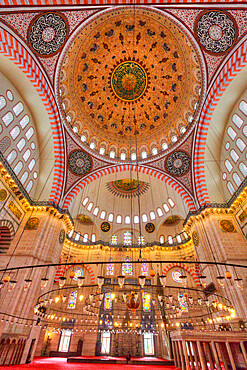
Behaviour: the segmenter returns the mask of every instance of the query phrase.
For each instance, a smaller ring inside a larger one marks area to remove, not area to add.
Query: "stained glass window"
[[[104,305],[104,310],[111,310],[112,308],[112,299],[111,292],[107,292],[106,294],[105,292]]]
[[[184,295],[184,294],[179,293],[178,298],[179,305],[182,310],[186,312],[188,311],[188,308],[186,299]]]
[[[146,312],[151,312],[151,297],[149,293],[145,292],[143,292],[142,297],[143,311]]]
[[[132,240],[131,233],[127,231],[127,232],[124,233],[124,245],[131,245]]]
[[[130,258],[128,257],[127,256],[124,260],[124,262],[122,264],[122,275],[133,275],[133,266]]]
[[[138,245],[144,245],[145,243],[144,236],[139,236],[138,239]]]
[[[116,235],[112,235],[111,240],[111,244],[113,245],[117,245],[117,236]]]
[[[176,269],[172,271],[172,277],[174,281],[178,283],[182,283],[182,279],[180,279],[180,276],[183,275],[182,270],[180,269]]]
[[[114,267],[113,263],[111,263],[113,260],[113,258],[109,258],[108,262],[109,260],[109,263],[107,265],[107,275],[113,275],[114,271]]]
[[[77,293],[78,292],[75,291],[71,292],[71,293],[69,297],[68,304],[67,308],[70,309],[74,309],[76,305]]]
[[[145,275],[145,277],[148,273],[148,263],[144,260],[141,264],[141,275]]]
[[[83,276],[83,269],[82,268],[78,268],[74,271],[75,273],[75,275],[73,279],[75,281],[77,281],[79,276]]]

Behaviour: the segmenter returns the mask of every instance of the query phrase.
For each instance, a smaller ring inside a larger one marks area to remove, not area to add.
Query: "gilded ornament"
[[[40,222],[40,219],[36,217],[33,217],[29,219],[26,224],[25,227],[26,230],[37,230],[38,227]]]
[[[6,200],[7,196],[7,191],[5,189],[1,189],[0,192],[0,201],[2,202]]]
[[[143,181],[132,179],[119,179],[121,180],[117,180],[106,183],[106,186],[110,193],[111,193],[116,196],[118,196],[124,198],[137,197],[135,196],[141,195],[148,191],[149,187],[149,184]]]
[[[199,244],[199,236],[197,232],[195,231],[193,231],[192,234],[192,239],[195,247],[197,247]]]
[[[64,229],[61,229],[59,236],[59,241],[62,245],[63,241],[64,243],[65,237],[66,234]]]
[[[224,232],[232,233],[236,231],[236,229],[233,223],[229,220],[224,220],[224,219],[219,221],[219,224],[221,228]]]
[[[21,219],[22,215],[22,213],[14,203],[13,201],[10,201],[8,205],[8,207],[11,211],[18,219],[19,220]]]

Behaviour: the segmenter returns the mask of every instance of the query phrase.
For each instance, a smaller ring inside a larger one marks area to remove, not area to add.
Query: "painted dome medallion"
[[[113,150],[118,158],[123,151],[127,154],[127,159],[137,142],[138,148],[138,157],[144,149],[148,155],[152,154],[152,147],[156,148],[158,152],[172,143],[172,137],[181,135],[192,122],[197,109],[200,104],[200,95],[202,74],[196,49],[192,42],[179,25],[165,13],[152,10],[142,7],[129,7],[99,13],[81,26],[68,46],[67,50],[62,59],[59,71],[59,94],[60,108],[68,125],[72,126],[74,132],[80,136],[83,141],[93,149],[107,155]]]

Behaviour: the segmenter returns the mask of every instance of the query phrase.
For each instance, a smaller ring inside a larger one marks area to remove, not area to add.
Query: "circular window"
[[[8,99],[11,101],[13,101],[13,97],[14,99],[13,94],[10,90],[7,90],[6,94]]]
[[[230,143],[228,142],[226,142],[225,147],[225,148],[227,151],[230,147]]]
[[[223,181],[224,180],[226,180],[227,176],[225,172],[222,174]]]
[[[183,274],[182,270],[180,269],[176,269],[172,271],[172,277],[174,281],[178,283],[182,283],[182,279],[180,278]]]

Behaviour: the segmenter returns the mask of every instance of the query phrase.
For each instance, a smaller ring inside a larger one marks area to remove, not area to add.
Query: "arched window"
[[[86,136],[84,135],[81,136],[81,141],[84,142],[86,142]]]
[[[126,158],[126,153],[122,152],[120,155],[120,159],[123,160],[127,159]]]
[[[108,260],[107,269],[106,274],[112,276],[114,273],[114,264],[111,262],[113,262],[113,258],[111,256]]]
[[[77,291],[72,291],[74,292],[71,292],[70,296],[69,296],[67,309],[75,309],[76,305],[77,295]]]
[[[77,126],[73,126],[72,131],[73,129],[73,132],[77,134],[78,132],[79,131]],[[66,117],[67,119],[68,122],[70,118],[68,119],[69,116]]]
[[[91,236],[91,241],[94,243],[96,240],[96,235],[94,232]]]
[[[37,179],[38,174],[37,174],[36,170],[33,174],[34,179]]]
[[[173,240],[171,234],[170,236],[169,234],[168,239],[169,244],[173,244]]]
[[[83,201],[82,203],[84,207],[86,205],[89,199],[87,196]]]
[[[240,129],[243,123],[243,121],[238,114],[234,114],[232,118],[233,123]]]
[[[134,161],[135,161],[137,157],[136,154],[137,153],[131,153],[131,160]]]
[[[73,229],[69,232],[68,237],[71,238],[72,237],[74,230]]]
[[[141,268],[141,275],[147,276],[149,272],[149,268],[148,263],[146,259],[142,259]]]
[[[2,96],[0,96],[0,110],[2,110],[6,105],[6,99]]]
[[[115,158],[115,151],[110,151],[110,155],[109,153],[110,158]]]
[[[171,137],[171,140],[174,144],[177,140],[177,137],[178,136],[174,135]]]
[[[100,215],[100,219],[103,219],[104,220],[106,216],[106,211],[103,210]]]
[[[231,195],[233,195],[235,191],[235,190],[231,182],[229,180],[227,183],[227,187]]]
[[[246,177],[247,175],[247,169],[246,165],[242,162],[240,162],[239,167],[240,170],[244,177]]]
[[[136,214],[134,217],[134,223],[137,224],[139,223],[139,218]]]
[[[23,167],[23,164],[20,160],[15,167],[14,170],[15,174],[18,175]]]
[[[84,273],[82,268],[76,268],[74,272],[75,272],[75,275],[73,279],[74,281],[78,281],[78,277],[83,277]]]
[[[234,140],[237,134],[236,133],[234,129],[230,126],[229,126],[227,130],[227,132],[229,136],[232,140]]]
[[[79,241],[80,235],[79,233],[76,233],[75,238],[74,237],[75,241]]]
[[[121,215],[118,215],[116,219],[116,223],[119,224],[121,224],[122,220],[122,219]]]
[[[23,156],[24,161],[25,161],[26,163],[29,158],[31,154],[31,153],[30,149],[27,149]]]
[[[13,110],[16,116],[19,116],[20,114],[24,109],[24,107],[22,103],[20,102],[18,102],[13,108]]]
[[[239,137],[236,141],[236,144],[240,151],[243,152],[246,146],[246,145],[242,139],[240,138]]]
[[[27,114],[25,115],[24,116],[19,122],[22,128],[22,129],[26,129],[25,128],[30,121],[30,119],[28,115]]]
[[[93,215],[96,216],[97,216],[99,211],[99,207],[95,207],[94,212],[93,210]]]
[[[171,198],[168,198],[168,202],[172,208],[176,205],[175,204]]]
[[[2,118],[2,120],[4,123],[7,128],[11,122],[12,122],[14,118],[12,113],[11,112],[7,112]]]
[[[180,129],[180,133],[182,134],[185,133],[186,129],[183,125]]]
[[[130,224],[130,218],[131,217],[127,216],[125,218],[125,224]]]
[[[112,214],[114,213],[110,213],[108,216],[108,220],[109,222],[113,222],[114,215]]]
[[[162,234],[160,237],[160,243],[163,244],[164,244],[165,240],[164,241],[164,236]]]
[[[22,184],[24,184],[28,177],[28,173],[29,172],[25,171],[22,176],[20,180]]]
[[[143,312],[151,312],[151,297],[150,293],[144,292],[142,294],[142,300]]]
[[[125,257],[122,264],[122,275],[125,276],[132,276],[133,274],[133,266],[132,261],[130,257]]]
[[[147,222],[148,220],[148,219],[146,214],[142,214],[142,220],[143,222]]]
[[[235,171],[233,174],[233,179],[235,183],[237,186],[238,187],[241,185],[242,181],[239,176]]]
[[[14,141],[20,133],[20,128],[17,126],[15,126],[10,132],[10,134],[13,139]]]
[[[165,142],[163,142],[162,145],[162,149],[165,150],[168,148],[168,144]]]
[[[32,171],[35,165],[35,159],[32,159],[28,166],[29,170]]]
[[[239,107],[240,111],[246,115],[247,117],[247,103],[243,100],[242,100],[239,105]]]
[[[247,126],[246,124],[243,128],[243,133],[247,138]]]
[[[161,208],[157,208],[157,213],[159,217],[162,217],[163,215],[163,210],[162,212]]]
[[[229,160],[225,160],[225,166],[229,173],[232,171],[233,167],[230,161]]]
[[[29,193],[30,192],[33,185],[33,181],[31,180],[30,180],[26,188],[26,191]]]
[[[16,158],[17,156],[17,152],[14,150],[12,150],[7,157],[7,160],[9,164],[12,164]]]
[[[141,155],[143,159],[147,158],[147,153],[144,149],[141,154]]]
[[[94,142],[91,142],[89,146],[91,149],[95,149],[96,145]]]
[[[154,147],[153,149],[152,147],[152,155],[154,155],[158,154],[158,149]]]
[[[116,235],[112,235],[111,238],[111,245],[117,245],[117,236]]]
[[[234,162],[236,163],[238,161],[239,157],[239,156],[233,148],[230,152],[230,155]]]
[[[130,232],[128,231],[124,233],[124,245],[125,245],[127,246],[132,244],[132,236]]]
[[[83,237],[83,242],[86,243],[88,242],[88,239],[89,237],[87,233],[85,233]]]
[[[99,151],[99,154],[104,155],[105,153],[105,148],[103,147],[101,147]]]
[[[87,207],[87,210],[90,212],[92,210],[93,204],[94,203],[90,202]]]
[[[13,101],[14,97],[12,92],[9,90],[7,90],[6,94],[8,99],[10,100],[8,101]]]
[[[155,214],[152,210],[150,213],[150,218],[151,220],[155,220],[156,218]]]
[[[30,127],[26,133],[25,135],[28,141],[29,139],[30,141],[30,139],[33,135],[34,134],[34,130],[33,127]]]
[[[21,150],[22,152],[22,150],[24,147],[26,143],[24,138],[23,138],[18,142],[17,146],[20,152]]]
[[[169,208],[167,204],[166,203],[162,203],[164,204],[162,205],[166,213],[170,212],[169,211]]]
[[[181,236],[179,235],[177,235],[177,239],[178,243],[181,243],[182,241]]]

